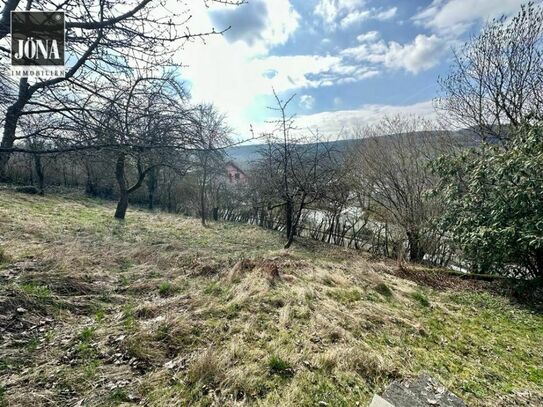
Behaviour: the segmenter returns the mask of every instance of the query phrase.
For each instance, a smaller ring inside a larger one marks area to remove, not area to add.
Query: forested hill
[[[243,145],[227,148],[226,152],[229,158],[244,168],[249,167],[252,162],[259,159],[260,153],[265,146],[264,144],[252,144],[248,145]],[[472,130],[464,129],[466,130],[442,132],[419,132],[411,134],[414,138],[421,137],[437,137],[445,135],[450,136],[452,141],[456,144],[467,147],[472,147],[479,143],[478,138]],[[329,141],[324,142],[330,146],[332,150],[340,152],[345,152],[352,148],[353,144],[364,143],[372,138],[363,138],[361,139],[350,139]],[[395,135],[388,135],[382,137],[395,137]]]

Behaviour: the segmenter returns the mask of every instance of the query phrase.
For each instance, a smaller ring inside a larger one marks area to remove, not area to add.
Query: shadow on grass
[[[466,274],[437,269],[430,269],[426,268],[420,269],[410,268],[406,268],[391,270],[391,274],[401,278],[407,279],[421,285],[430,287],[439,291],[445,291],[449,290],[458,291],[485,291],[506,297],[512,302],[537,313],[543,313],[543,279],[525,280],[516,279],[500,276],[477,274]]]

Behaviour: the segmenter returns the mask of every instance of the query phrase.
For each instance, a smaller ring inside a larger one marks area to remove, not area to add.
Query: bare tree
[[[200,170],[199,179],[200,201],[200,216],[202,225],[205,226],[207,217],[207,192],[211,179],[224,174],[224,147],[232,143],[229,137],[230,130],[225,123],[225,116],[221,114],[210,104],[201,104],[196,107],[194,117],[194,125],[200,145],[200,149],[196,153],[198,163]]]
[[[434,131],[432,123],[418,117],[404,118],[399,116],[386,118],[376,125],[358,130],[356,135],[364,140],[357,144],[349,158],[353,166],[358,169],[358,184],[356,189],[359,196],[365,196],[365,210],[370,212],[378,220],[391,223],[402,229],[408,242],[409,258],[413,261],[422,261],[427,251],[426,232],[428,222],[440,207],[426,193],[435,185],[428,162],[445,150],[446,140]]]
[[[141,77],[123,84],[117,82],[115,94],[110,97],[111,103],[106,104],[98,114],[87,113],[87,133],[91,133],[93,142],[97,139],[100,145],[107,145],[115,158],[115,176],[119,189],[119,200],[115,214],[117,219],[124,219],[128,205],[128,196],[141,187],[147,175],[156,168],[167,166],[175,167],[174,160],[179,158],[174,151],[188,149],[197,144],[192,133],[187,130],[191,123],[191,112],[186,100],[186,96],[182,88],[174,79],[167,77],[149,78]],[[136,172],[134,183],[130,184],[126,168],[131,163]]]
[[[45,114],[55,112],[65,114],[78,110],[77,96],[71,93],[82,90],[96,97],[101,96],[95,85],[98,80],[114,84],[120,75],[142,65],[166,66],[174,64],[171,58],[182,42],[222,33],[214,30],[202,33],[192,33],[189,27],[190,15],[188,6],[183,5],[179,11],[173,14],[164,3],[150,0],[124,0],[115,2],[100,0],[59,1],[41,0],[10,0],[5,2],[0,14],[0,40],[9,32],[9,17],[11,11],[30,9],[48,11],[56,9],[65,11],[67,17],[66,28],[66,43],[70,66],[64,77],[32,81],[25,77],[15,82],[4,74],[0,79],[3,96],[0,101],[5,109],[2,139],[0,146],[0,177],[4,176],[5,169],[18,136],[18,123],[24,115]],[[0,51],[9,61],[9,47],[0,46]],[[239,5],[244,1],[212,0],[221,3]],[[63,91],[68,97],[58,98]]]
[[[471,128],[484,139],[490,138],[507,139],[512,132],[507,126],[518,127],[523,121],[542,118],[543,106],[543,8],[532,3],[523,6],[518,15],[509,20],[503,17],[487,24],[479,35],[473,38],[454,54],[454,62],[450,73],[440,80],[443,96],[436,100],[436,107],[443,113],[442,118],[457,126]]]
[[[277,106],[271,109],[279,114],[279,118],[273,121],[276,126],[275,130],[268,138],[267,146],[261,153],[263,157],[256,165],[255,170],[264,174],[260,179],[266,180],[261,187],[260,195],[265,199],[268,209],[283,208],[286,238],[285,248],[289,248],[293,242],[302,217],[303,211],[320,198],[333,179],[336,166],[330,145],[319,141],[318,134],[311,134],[311,137],[304,137],[300,134],[294,135],[294,117],[288,115],[287,109],[294,96],[286,100],[282,100],[274,90]]]

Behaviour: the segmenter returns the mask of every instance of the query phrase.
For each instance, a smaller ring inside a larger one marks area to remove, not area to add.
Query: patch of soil
[[[508,297],[513,301],[537,310],[543,313],[543,282],[536,280],[529,281],[512,279],[489,275],[481,275],[453,273],[441,270],[425,269],[414,269],[402,267],[388,270],[389,274],[441,291],[453,290],[456,291],[488,291],[500,295]]]
[[[2,311],[0,315],[0,336],[4,333],[16,333],[28,329],[35,324],[42,317],[47,315],[46,307],[26,294],[7,288],[0,296],[0,308]]]

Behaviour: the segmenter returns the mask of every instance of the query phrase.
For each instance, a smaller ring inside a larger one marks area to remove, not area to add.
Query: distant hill
[[[252,145],[246,145],[231,147],[225,150],[228,156],[228,159],[233,161],[244,169],[248,168],[252,163],[260,158],[260,151],[265,148],[265,144],[256,144]],[[466,129],[465,130],[455,131],[448,131],[449,136],[459,145],[466,147],[473,147],[479,144],[480,141],[472,130]],[[371,138],[363,138],[361,139],[355,139],[339,140],[324,142],[330,145],[335,151],[342,152],[346,151],[355,144],[367,142]],[[421,132],[419,133],[412,133],[414,138],[423,136],[428,137],[428,132]],[[444,134],[441,132],[435,132],[436,137],[440,134]],[[394,137],[395,135],[381,136],[384,137]]]
[[[233,161],[239,165],[245,168],[249,166],[251,162],[259,159],[260,157],[259,151],[266,145],[263,144],[256,144],[252,145],[246,145],[231,147],[226,149],[226,153],[229,159]]]

